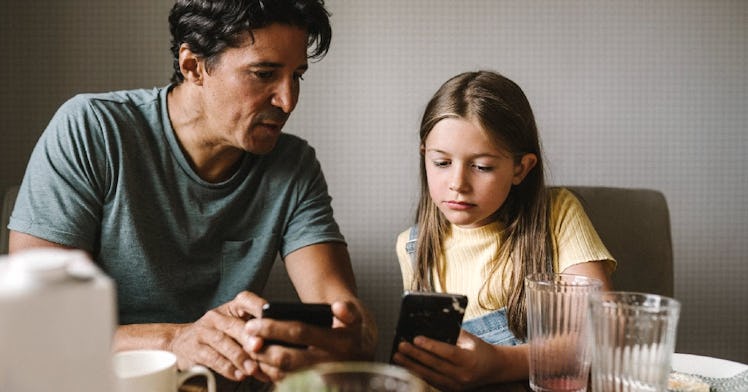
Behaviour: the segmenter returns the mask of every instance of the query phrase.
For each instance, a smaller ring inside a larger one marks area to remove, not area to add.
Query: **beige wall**
[[[461,70],[495,68],[521,84],[535,108],[549,164],[551,183],[655,188],[664,192],[671,207],[676,275],[676,296],[684,304],[677,351],[699,353],[748,362],[747,261],[748,248],[747,161],[748,139],[748,3],[740,1],[694,1],[666,0],[650,2],[438,0],[328,0],[334,23],[333,46],[327,58],[312,66],[303,83],[301,102],[286,131],[308,138],[316,146],[329,182],[337,217],[348,239],[363,298],[373,306],[382,330],[380,358],[388,351],[401,283],[393,248],[395,235],[410,224],[416,193],[416,128],[425,102],[442,81]],[[171,69],[166,18],[171,1],[70,0],[33,2],[10,0],[0,4],[1,79],[0,116],[3,137],[0,146],[0,186],[18,182],[34,142],[58,104],[76,92],[165,85]]]
[[[0,75],[0,121],[3,137],[0,146],[0,188],[20,182],[26,162],[36,140],[59,105],[75,93],[166,85],[170,76],[169,32],[166,20],[172,1],[136,0],[126,2],[107,0],[42,0],[38,1],[4,0],[0,4],[0,49],[2,68]]]

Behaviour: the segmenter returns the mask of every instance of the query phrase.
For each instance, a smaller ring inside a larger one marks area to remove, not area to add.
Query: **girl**
[[[603,280],[603,290],[610,289],[609,275],[615,267],[615,262],[597,235],[578,200],[566,189],[546,189],[538,133],[530,105],[520,87],[510,80],[494,72],[481,71],[459,74],[443,84],[427,105],[421,124],[421,193],[415,226],[397,236],[397,251],[405,288],[411,290],[462,293],[469,298],[463,329],[455,346],[418,336],[413,344],[402,342],[393,358],[394,362],[409,369],[436,387],[445,390],[464,390],[486,385],[527,379],[529,374],[527,355],[524,277],[532,272],[553,271],[585,275]]]

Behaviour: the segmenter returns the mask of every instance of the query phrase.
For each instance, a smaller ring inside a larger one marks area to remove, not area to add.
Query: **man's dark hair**
[[[324,0],[176,0],[169,16],[174,72],[171,79],[173,83],[180,84],[184,79],[179,67],[179,49],[182,44],[187,44],[192,52],[205,59],[208,71],[217,61],[225,48],[238,46],[243,34],[276,23],[297,27],[308,32],[309,59],[322,59],[329,49],[332,33],[329,19],[330,13],[324,8]]]

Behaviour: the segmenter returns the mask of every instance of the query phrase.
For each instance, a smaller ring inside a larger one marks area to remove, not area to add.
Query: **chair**
[[[636,189],[583,186],[564,186],[578,197],[603,242],[618,262],[617,268],[612,277],[614,290],[645,292],[672,297],[674,293],[673,258],[669,211],[665,197],[661,192],[649,189]]]
[[[0,227],[0,254],[8,254],[8,249],[9,231],[7,227],[15,202],[19,187],[17,184],[8,188],[3,195],[1,210]]]

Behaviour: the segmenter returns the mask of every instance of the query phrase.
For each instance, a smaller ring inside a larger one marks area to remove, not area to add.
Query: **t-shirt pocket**
[[[274,236],[268,234],[240,241],[225,241],[222,246],[221,259],[220,282],[216,294],[216,306],[231,300],[239,293],[246,290],[259,294],[264,288],[276,257],[278,247],[273,241]]]

